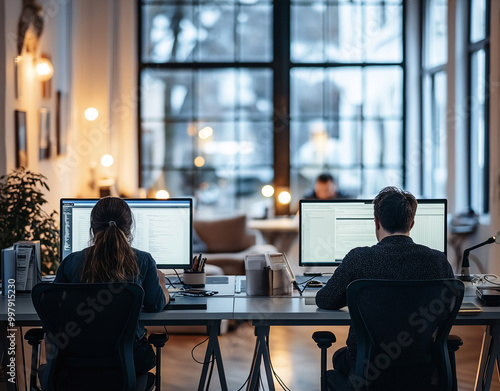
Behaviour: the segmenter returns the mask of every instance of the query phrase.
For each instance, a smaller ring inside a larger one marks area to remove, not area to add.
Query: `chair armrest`
[[[163,347],[168,340],[168,335],[164,333],[160,334],[150,334],[148,338],[148,342],[157,348],[159,348]]]
[[[449,335],[448,338],[447,343],[448,351],[452,351],[454,352],[458,350],[460,346],[464,345],[463,344],[463,341],[459,336],[455,335]]]
[[[26,332],[24,337],[28,342],[31,346],[39,345],[41,341],[42,341],[44,337],[44,333],[43,329],[39,328],[35,329],[30,329]]]
[[[336,338],[334,334],[332,332],[328,331],[316,331],[318,332],[314,332],[312,336],[313,339],[317,344],[320,349],[329,348],[332,344],[336,342]]]

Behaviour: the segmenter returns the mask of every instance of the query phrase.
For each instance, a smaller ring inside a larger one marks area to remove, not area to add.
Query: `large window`
[[[438,198],[446,198],[447,163],[446,114],[446,102],[447,80],[446,74],[447,52],[447,0],[428,0],[423,4],[424,24],[423,34],[422,83],[422,110],[423,114],[422,129],[422,193],[425,197]]]
[[[403,89],[404,79],[403,42],[403,5],[401,0],[337,0],[291,1],[249,0],[199,1],[142,0],[140,8],[140,70],[141,104],[139,110],[141,186],[150,190],[167,189],[172,196],[195,195],[200,209],[208,206],[213,210],[250,210],[254,205],[265,202],[259,190],[266,184],[290,190],[294,201],[309,189],[320,172],[328,171],[336,177],[342,191],[353,196],[372,196],[384,185],[404,185]]]
[[[469,87],[470,97],[469,101],[470,107],[469,136],[470,157],[469,164],[470,202],[471,208],[478,213],[487,213],[489,209],[489,141],[489,133],[488,129],[489,117],[489,93],[488,89],[489,83],[489,0],[471,0],[470,5],[469,54],[469,64],[470,82]]]

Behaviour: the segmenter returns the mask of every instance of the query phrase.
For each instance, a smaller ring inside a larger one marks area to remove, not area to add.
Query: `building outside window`
[[[242,211],[259,214],[259,206],[270,206],[259,191],[263,185],[274,183],[291,191],[293,204],[313,185],[314,177],[326,170],[335,176],[343,192],[355,196],[373,196],[382,187],[388,185],[404,186],[404,121],[403,1],[397,0],[284,1],[258,0],[192,1],[144,0],[140,2],[140,52],[139,81],[141,92],[139,115],[140,165],[141,187],[151,190],[165,189],[173,196],[195,195],[198,208],[222,212]]]

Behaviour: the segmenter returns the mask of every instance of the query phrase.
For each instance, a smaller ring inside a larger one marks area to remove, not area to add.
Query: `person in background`
[[[133,282],[141,285],[144,290],[143,312],[160,312],[169,301],[169,294],[166,288],[164,274],[156,268],[156,263],[150,254],[131,247],[132,236],[133,216],[129,206],[124,200],[114,197],[108,197],[100,199],[92,210],[90,218],[91,225],[90,229],[92,245],[81,251],[75,252],[67,256],[61,263],[57,271],[54,282],[59,283]],[[155,354],[147,339],[147,332],[143,325],[139,322],[136,333],[136,340],[134,344],[134,359],[136,375],[140,376],[155,367]]]
[[[359,279],[381,279],[414,280],[441,279],[454,278],[453,270],[444,253],[413,242],[409,235],[414,223],[414,219],[417,207],[417,202],[414,196],[410,193],[394,187],[386,187],[380,191],[373,201],[374,207],[374,226],[378,243],[370,247],[360,247],[352,249],[345,257],[325,286],[316,294],[316,303],[319,308],[334,310],[346,306],[346,289],[350,282]],[[356,343],[354,333],[350,329],[346,344],[347,346],[336,351],[333,357],[333,367],[348,377],[354,369],[356,358]]]
[[[337,192],[337,185],[332,175],[328,173],[321,173],[316,179],[314,187],[314,190],[304,195],[303,199],[331,200],[339,197],[339,194]]]
[[[328,173],[322,173],[315,179],[314,189],[305,194],[301,199],[310,200],[330,200],[340,198],[344,198],[344,196],[338,191],[336,182],[332,175]],[[297,214],[299,210],[299,202],[298,202],[290,208],[290,214],[293,215]]]

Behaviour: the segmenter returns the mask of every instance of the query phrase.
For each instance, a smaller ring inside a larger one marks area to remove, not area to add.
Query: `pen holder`
[[[206,282],[206,272],[196,271],[184,270],[183,279],[183,283],[187,285],[189,285],[193,287],[204,287]]]

